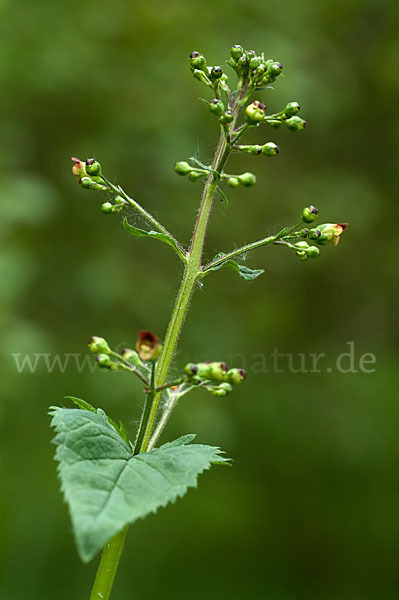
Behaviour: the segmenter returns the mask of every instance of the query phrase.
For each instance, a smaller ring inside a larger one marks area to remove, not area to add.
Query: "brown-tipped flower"
[[[159,356],[161,352],[162,348],[156,335],[149,331],[142,331],[138,333],[138,339],[135,347],[137,352],[139,356],[142,361],[155,361]]]
[[[82,178],[83,177],[87,176],[86,170],[85,167],[86,167],[85,162],[81,161],[80,159],[75,157],[70,157],[73,162],[72,173],[76,176],[78,183],[80,183]]]
[[[309,239],[313,240],[316,244],[321,245],[327,244],[332,241],[335,247],[337,246],[340,240],[340,237],[343,231],[345,231],[348,225],[347,223],[340,223],[336,224],[328,223],[327,224],[323,224],[314,229],[310,230],[308,235]]]

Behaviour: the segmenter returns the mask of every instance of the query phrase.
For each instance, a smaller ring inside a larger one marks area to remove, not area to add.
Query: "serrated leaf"
[[[255,279],[259,276],[264,273],[264,269],[252,269],[242,264],[237,263],[235,260],[229,259],[219,264],[214,266],[210,265],[207,269],[204,270],[204,275],[211,271],[216,271],[223,267],[229,267],[236,271],[240,276],[242,278],[247,281],[251,281]],[[224,254],[220,253],[214,257],[213,261],[223,258]]]
[[[221,454],[221,450],[215,447],[190,443],[194,436],[188,435],[146,453],[133,456],[130,445],[122,439],[110,424],[105,413],[100,408],[96,413],[86,410],[51,407],[52,424],[57,434],[54,440],[59,474],[65,499],[69,506],[73,527],[79,553],[83,561],[87,562],[93,558],[111,537],[127,525],[184,495],[189,487],[196,487],[198,475],[213,464],[229,462]]]
[[[89,403],[79,398],[72,396],[66,396],[65,398],[70,400],[82,410],[87,410],[91,412],[97,413],[97,409],[95,408]],[[125,428],[122,422],[116,423],[111,417],[107,416],[108,421],[115,429],[122,438],[129,444],[130,444],[128,436]]]
[[[154,231],[148,231],[135,227],[128,223],[126,216],[123,220],[123,226],[127,232],[131,235],[135,237],[148,237],[162,241],[168,245],[173,248],[176,253],[185,264],[186,262],[186,258],[181,248],[176,241],[176,240],[165,233]]]

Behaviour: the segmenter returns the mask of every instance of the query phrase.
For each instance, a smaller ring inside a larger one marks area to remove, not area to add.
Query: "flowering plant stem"
[[[51,407],[52,425],[56,431],[56,457],[65,497],[69,505],[79,553],[86,563],[103,549],[90,600],[108,600],[121,556],[128,525],[173,501],[195,483],[199,474],[211,465],[228,462],[220,448],[191,443],[195,436],[191,433],[157,448],[157,443],[171,414],[182,396],[200,387],[216,397],[224,397],[246,378],[245,370],[228,366],[225,362],[211,361],[186,364],[177,378],[169,378],[171,365],[196,284],[209,273],[226,266],[237,272],[243,280],[252,281],[263,273],[263,269],[252,269],[234,259],[259,247],[272,245],[288,247],[302,262],[320,256],[319,246],[332,242],[336,246],[347,224],[328,223],[307,228],[317,217],[318,209],[312,205],[303,209],[300,223],[226,253],[220,251],[208,264],[203,264],[203,251],[210,217],[216,194],[227,206],[228,200],[222,185],[250,187],[256,183],[256,176],[248,171],[237,176],[224,171],[230,152],[240,152],[252,155],[276,156],[280,150],[275,143],[234,145],[246,131],[263,123],[275,128],[285,124],[290,131],[302,131],[307,123],[296,115],[300,109],[298,102],[289,102],[282,112],[266,115],[266,106],[257,99],[245,107],[244,122],[238,123],[239,114],[253,92],[268,89],[283,70],[279,63],[235,44],[228,64],[238,76],[238,86],[233,92],[227,83],[228,77],[219,66],[207,67],[205,57],[195,50],[190,55],[190,68],[194,77],[213,91],[214,97],[211,101],[203,100],[220,125],[220,135],[211,165],[192,157],[174,164],[174,172],[193,181],[206,179],[189,249],[185,249],[163,225],[119,186],[112,183],[102,175],[101,165],[93,158],[83,161],[73,157],[73,173],[83,188],[110,194],[100,208],[104,214],[117,213],[130,206],[145,219],[147,228],[139,228],[124,218],[123,227],[131,236],[156,239],[172,248],[184,265],[180,286],[163,343],[150,331],[140,331],[134,350],[128,347],[120,353],[114,352],[104,338],[97,336],[90,338],[89,349],[96,354],[99,367],[113,371],[129,371],[143,382],[146,396],[134,445],[130,442],[125,427],[81,398],[69,397],[79,409]],[[80,438],[83,425],[85,434]]]
[[[119,563],[128,527],[127,525],[122,531],[118,532],[104,547],[91,594],[90,600],[108,600],[112,590],[113,583]]]
[[[161,354],[156,369],[153,374],[142,418],[136,443],[136,448],[140,453],[150,450],[155,444],[163,429],[159,428],[156,438],[151,437],[157,416],[163,390],[155,391],[155,389],[164,386],[189,306],[196,282],[201,272],[201,261],[207,228],[220,175],[230,153],[230,145],[226,142],[226,134],[222,130],[214,156],[210,173],[205,185],[184,272],[175,304],[170,320]],[[120,559],[127,530],[127,526],[123,531],[116,534],[104,548],[99,565],[90,600],[108,599],[111,592],[113,582]],[[235,121],[240,107],[238,100],[235,105]]]

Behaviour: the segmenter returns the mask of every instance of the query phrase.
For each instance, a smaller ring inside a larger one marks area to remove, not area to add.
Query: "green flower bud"
[[[231,369],[227,372],[226,377],[227,381],[237,385],[241,383],[245,379],[246,375],[246,373],[244,369],[240,369],[235,368]]]
[[[305,241],[300,241],[296,243],[293,245],[301,251],[305,251],[305,254],[309,247],[309,244]]]
[[[108,202],[106,202],[101,205],[101,210],[104,214],[108,214],[113,212],[113,207],[112,203]]]
[[[237,61],[237,65],[241,68],[245,68],[247,64],[248,60],[246,55],[244,53]]]
[[[252,155],[259,155],[262,151],[262,146],[258,145],[241,145],[236,147],[238,149],[243,152],[245,152]]]
[[[249,66],[251,70],[253,70],[257,69],[262,62],[262,58],[258,56],[257,56],[250,58]]]
[[[204,379],[208,379],[218,381],[224,381],[226,373],[229,370],[226,364],[222,362],[206,362],[204,363],[199,363],[196,365],[197,369],[196,375]]]
[[[239,181],[243,186],[248,187],[250,187],[256,184],[256,177],[253,173],[247,172],[237,177]]]
[[[276,156],[279,152],[279,148],[276,144],[272,142],[268,142],[261,147],[261,151],[263,155],[268,156]]]
[[[99,354],[96,359],[96,360],[98,364],[101,368],[111,368],[114,363],[112,361],[110,357],[106,354]]]
[[[256,77],[260,77],[265,74],[266,68],[266,67],[264,63],[260,63],[254,72],[254,74]]]
[[[219,119],[222,124],[227,124],[232,122],[234,118],[233,112],[229,110],[227,110]]]
[[[250,124],[257,124],[265,119],[265,112],[266,106],[262,103],[258,101],[254,101],[253,103],[247,106],[245,112],[246,112],[247,122]]]
[[[289,117],[295,115],[299,112],[300,108],[300,105],[296,102],[291,102],[289,103],[288,103],[284,110],[284,114],[288,116]]]
[[[209,74],[212,80],[216,80],[221,78],[223,74],[223,72],[220,66],[216,66],[212,67],[210,74]]]
[[[206,389],[213,395],[219,397],[224,397],[231,393],[233,389],[231,385],[227,382],[225,382],[216,387],[207,387]]]
[[[305,121],[299,117],[295,116],[294,116],[285,121],[285,122],[287,126],[290,131],[299,131],[303,130],[306,126],[306,121]]]
[[[280,127],[281,125],[281,121],[277,119],[267,119],[266,122],[267,124],[276,129]]]
[[[101,167],[100,163],[93,158],[88,158],[86,161],[86,173],[92,176],[100,176],[101,174]]]
[[[120,205],[125,204],[125,200],[120,196],[119,195],[114,198],[114,200],[115,204]]]
[[[234,45],[231,49],[231,57],[236,61],[244,54],[244,50],[242,46],[240,45]]]
[[[211,113],[220,116],[224,113],[225,108],[223,102],[217,99],[213,99],[209,104],[209,109]]]
[[[94,183],[91,178],[86,176],[81,178],[80,182],[83,188],[87,189],[91,189],[91,188]]]
[[[82,187],[86,189],[90,189],[96,191],[106,191],[108,188],[105,186],[94,181],[89,177],[83,177],[80,181]]]
[[[188,175],[191,172],[192,168],[188,163],[184,161],[179,161],[181,162],[177,162],[174,166],[174,171],[178,174],[182,176]]]
[[[137,367],[142,366],[142,363],[137,352],[129,348],[127,348],[123,350],[122,349],[121,356],[123,358],[132,364]]]
[[[198,52],[196,51],[195,51],[190,54],[190,64],[194,69],[205,70],[206,68],[206,60],[204,56]]]
[[[205,73],[202,70],[198,69],[194,69],[193,74],[194,77],[203,83],[208,84],[209,84],[209,80]]]
[[[236,177],[229,177],[226,183],[231,187],[238,187],[240,184],[240,182],[238,178]]]
[[[309,206],[304,208],[302,212],[302,221],[305,223],[310,223],[314,221],[317,217],[318,213],[319,212],[317,208],[312,205]]]
[[[198,368],[196,364],[192,363],[188,363],[184,368],[184,373],[190,378],[196,375],[198,371]]]
[[[193,182],[195,182],[204,176],[204,173],[203,173],[196,171],[191,171],[189,175],[189,180]]]
[[[96,336],[94,336],[90,338],[88,345],[90,351],[96,354],[102,353],[104,354],[108,354],[111,350],[107,342],[104,338]]]
[[[282,72],[283,68],[283,66],[278,62],[271,62],[273,63],[269,65],[267,69],[267,75],[268,75],[273,78],[277,77]]]
[[[314,246],[310,246],[307,250],[306,253],[309,258],[317,258],[320,254],[320,250],[318,247]]]

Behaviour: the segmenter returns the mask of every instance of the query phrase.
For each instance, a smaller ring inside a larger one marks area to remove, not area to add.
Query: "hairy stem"
[[[222,130],[211,166],[211,171],[205,185],[190,247],[187,257],[187,263],[167,331],[162,352],[159,360],[155,378],[155,388],[161,387],[165,384],[168,373],[189,306],[196,282],[201,273],[201,262],[209,218],[212,210],[213,202],[222,171],[231,151],[231,145],[226,138],[225,130]],[[158,392],[154,396],[147,426],[140,452],[146,452],[155,423],[162,393]],[[240,108],[247,94],[247,83],[244,83],[233,107],[234,118],[230,126],[231,133],[234,129]]]
[[[121,556],[128,527],[126,527],[115,535],[104,547],[94,583],[89,600],[108,600],[110,596],[114,580]]]

